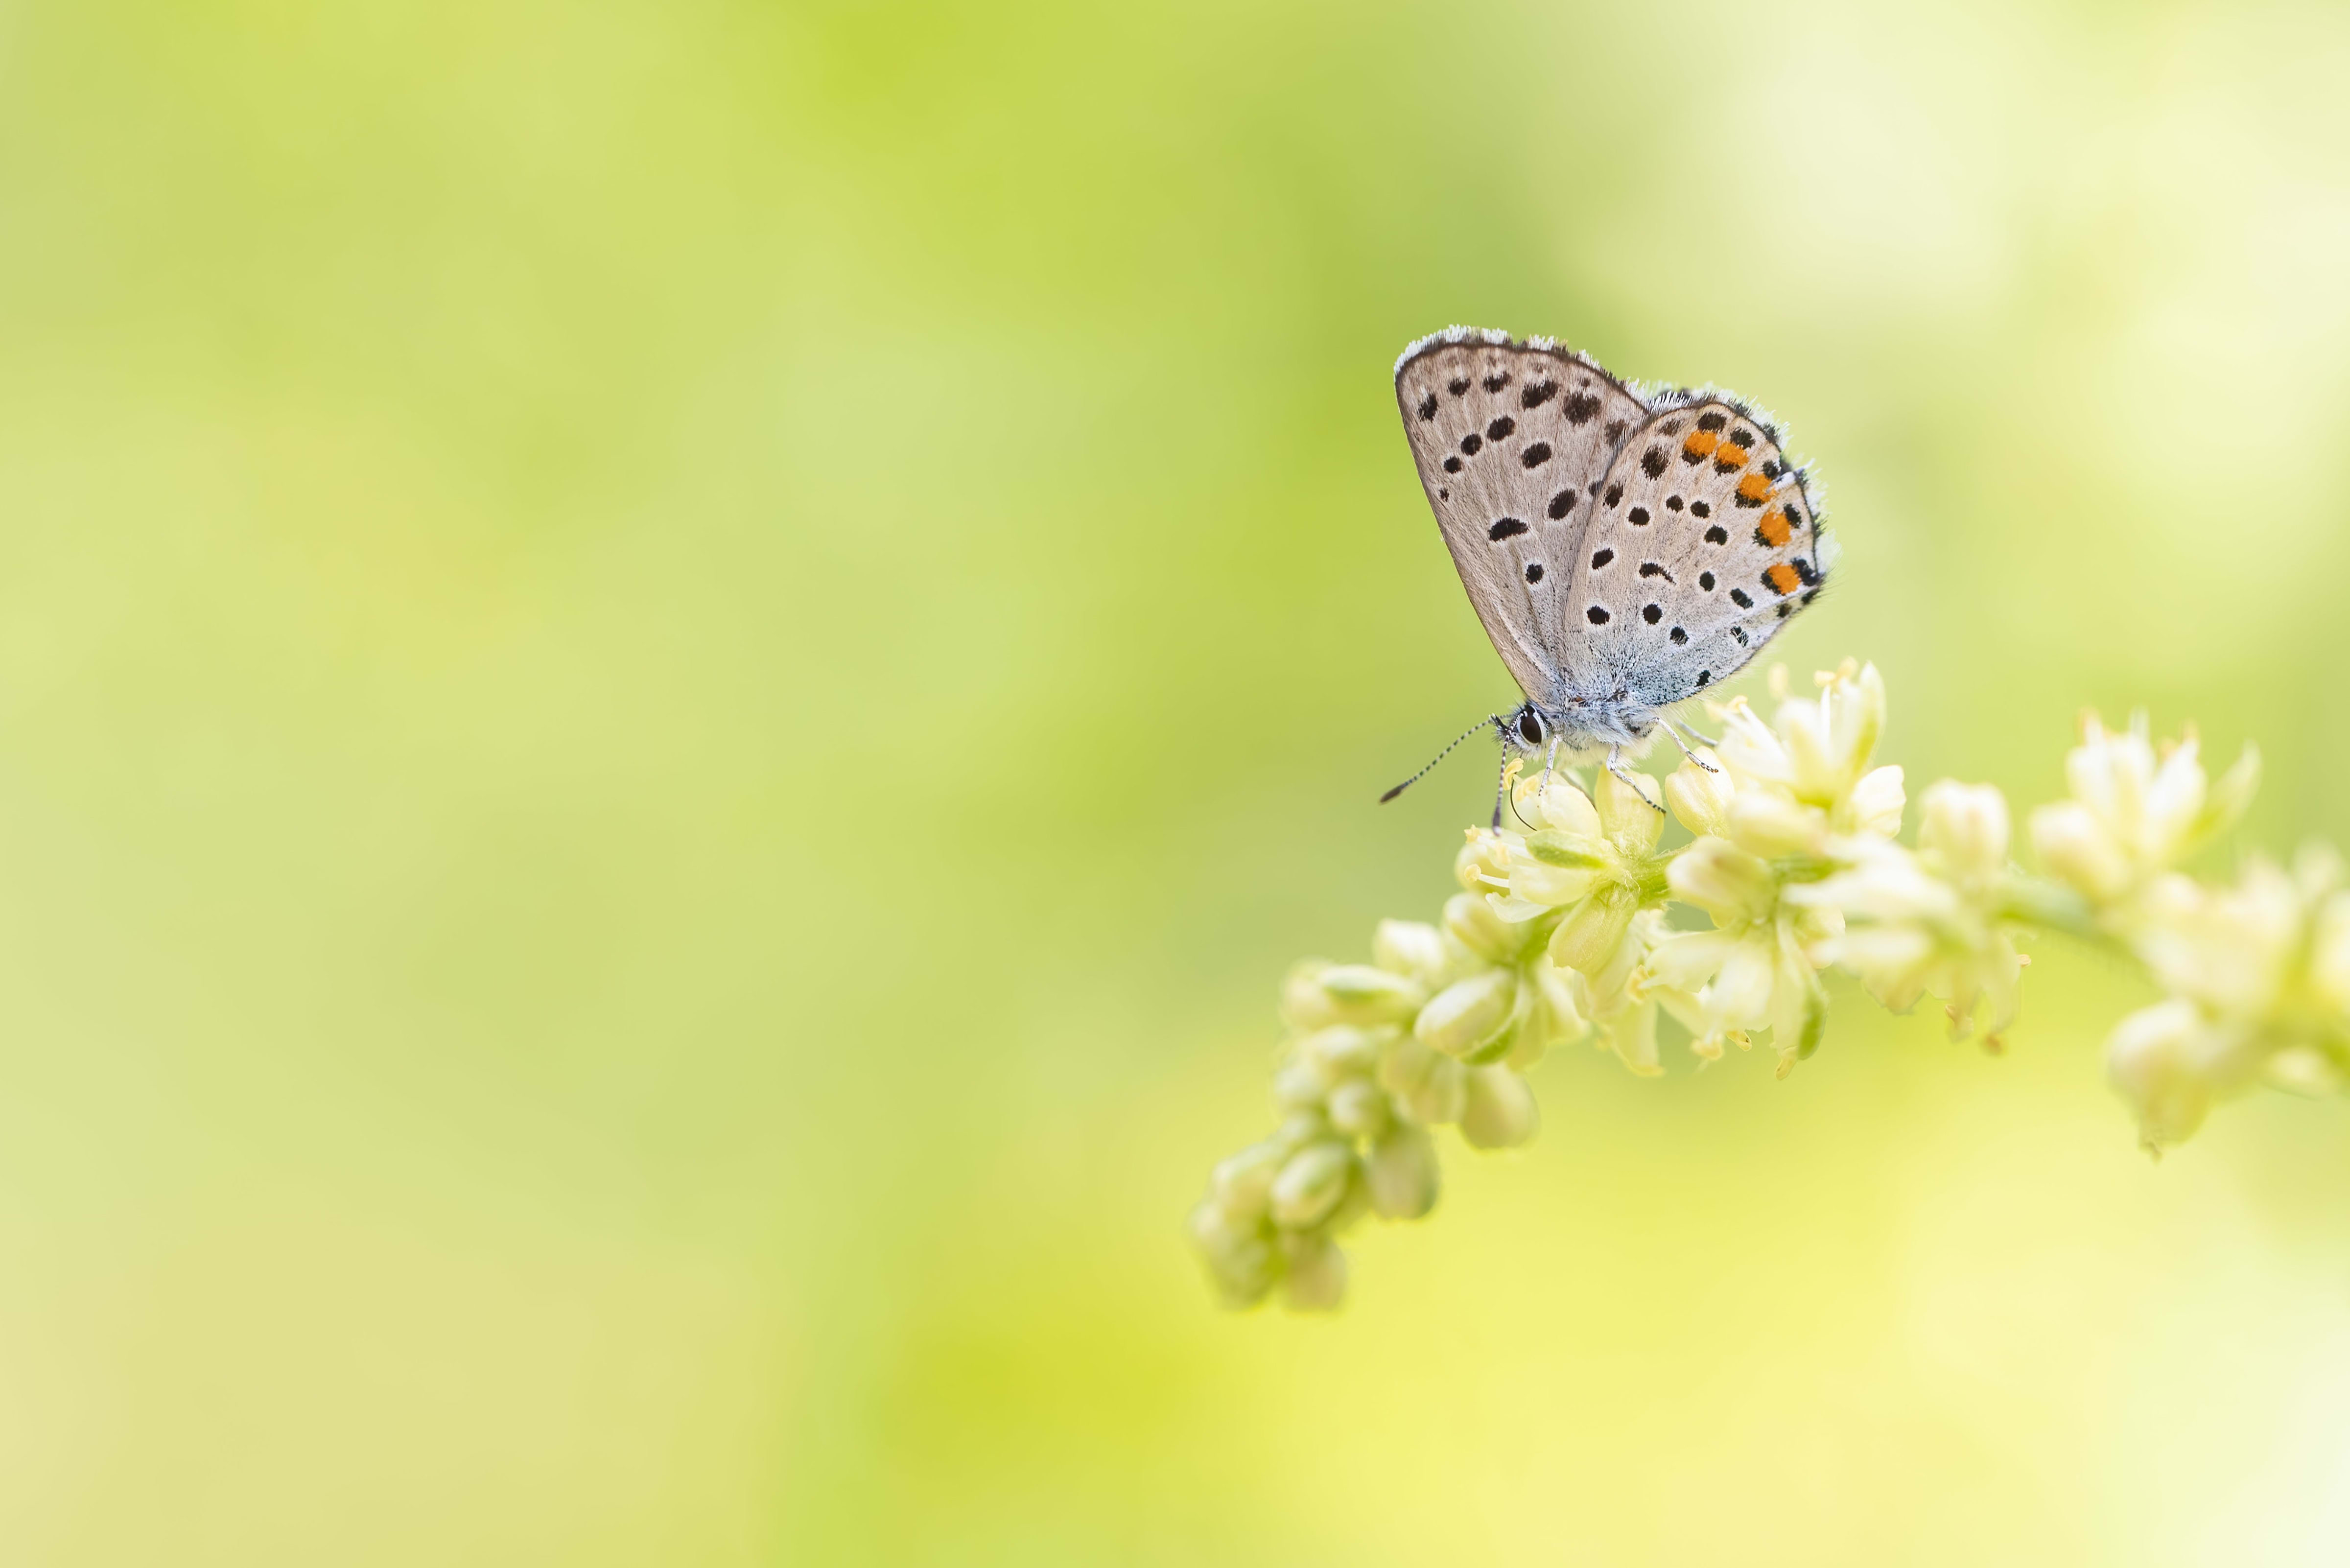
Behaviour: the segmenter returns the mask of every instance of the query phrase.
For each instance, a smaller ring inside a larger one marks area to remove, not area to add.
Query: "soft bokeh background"
[[[1388,366],[1407,339],[1456,320],[1561,335],[1635,377],[1726,382],[1779,409],[1824,472],[1848,555],[1840,587],[1780,645],[1799,670],[1856,652],[1887,673],[1893,759],[2048,798],[2080,707],[2199,721],[2220,760],[2257,737],[2272,769],[2245,844],[2349,837],[2340,597],[2350,565],[2350,15],[2294,5],[1130,4],[16,4],[0,11],[0,1548],[9,1563],[2340,1563],[2350,1539],[2350,1106],[2256,1099],[2157,1168],[2100,1083],[2101,1033],[2140,992],[2095,960],[2043,949],[2010,1056],[1994,1062],[1846,993],[1822,1054],[1783,1084],[1758,1059],[1644,1083],[1579,1050],[1544,1065],[1545,1135],[1521,1158],[1459,1154],[1431,1222],[1366,1231],[1344,1317],[1219,1314],[1179,1239],[1210,1161],[1261,1131],[1274,984],[1293,957],[1359,955],[1377,916],[1431,913],[1491,774],[1461,760],[1384,811],[1375,794],[1509,690],[1452,577],[1397,431]]]

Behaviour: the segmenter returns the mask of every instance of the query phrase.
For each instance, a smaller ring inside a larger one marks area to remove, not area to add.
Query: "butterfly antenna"
[[[1380,805],[1391,801],[1443,761],[1461,743],[1480,731],[1502,723],[1501,715],[1490,715],[1463,732],[1444,748],[1427,764],[1409,778],[1388,791],[1380,798]]]

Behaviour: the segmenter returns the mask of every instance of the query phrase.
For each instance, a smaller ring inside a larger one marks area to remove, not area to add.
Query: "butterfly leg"
[[[1721,742],[1706,737],[1684,721],[1662,721],[1669,723],[1677,725],[1680,732],[1698,744],[1711,748],[1718,748]]]
[[[1678,727],[1671,720],[1659,720],[1660,725],[1681,750],[1689,761],[1707,771],[1719,774],[1721,770],[1716,764],[1699,755],[1690,747],[1690,741],[1693,740],[1703,746],[1715,744],[1692,730]],[[1690,739],[1683,739],[1685,732]]]
[[[1661,815],[1665,813],[1665,807],[1650,797],[1647,790],[1642,787],[1637,777],[1622,761],[1622,746],[1615,745],[1610,748],[1605,765],[1607,771],[1628,787],[1646,804]]]

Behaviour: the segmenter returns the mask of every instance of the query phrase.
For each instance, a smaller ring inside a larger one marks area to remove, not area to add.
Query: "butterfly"
[[[1785,457],[1778,427],[1757,409],[1719,389],[1641,389],[1552,340],[1457,327],[1412,343],[1395,364],[1397,397],[1420,479],[1473,608],[1526,700],[1514,712],[1484,721],[1520,753],[1607,748],[1607,767],[1623,776],[1623,752],[1661,726],[1684,749],[1702,739],[1664,711],[1735,672],[1823,588],[1835,549],[1819,522],[1804,468]]]

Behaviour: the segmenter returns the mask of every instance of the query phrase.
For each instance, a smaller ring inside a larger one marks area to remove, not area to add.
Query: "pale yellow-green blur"
[[[1892,695],[1883,760],[2005,789],[2017,815],[2059,796],[2080,709],[2199,723],[2215,766],[2258,741],[2267,780],[2245,826],[2199,862],[2349,834],[2350,13],[2320,5],[1236,4],[28,4],[0,16],[0,1560],[12,1564],[1619,1565],[2330,1564],[2350,1561],[2350,1106],[2268,1094],[2227,1107],[2158,1166],[2103,1068],[2107,1029],[2155,996],[2098,957],[2042,943],[1999,1060],[1836,984],[1820,1051],[1783,1083],[1759,1051],[1699,1071],[1675,1035],[1655,1079],[1577,1046],[1539,1068],[1541,1137],[1523,1152],[1473,1154],[1448,1128],[1436,1212],[1358,1235],[1336,1319],[1220,1313],[1182,1233],[1212,1161],[1263,1134],[1281,978],[1299,954],[1364,962],[1378,918],[1436,919],[1493,777],[1479,742],[1384,809],[1377,794],[1512,692],[1451,571],[1399,435],[1388,369],[1407,340],[1456,321],[1561,336],[1631,377],[1731,385],[1789,419],[1846,545],[1835,587],[1776,648],[1798,670],[1874,659]]]

